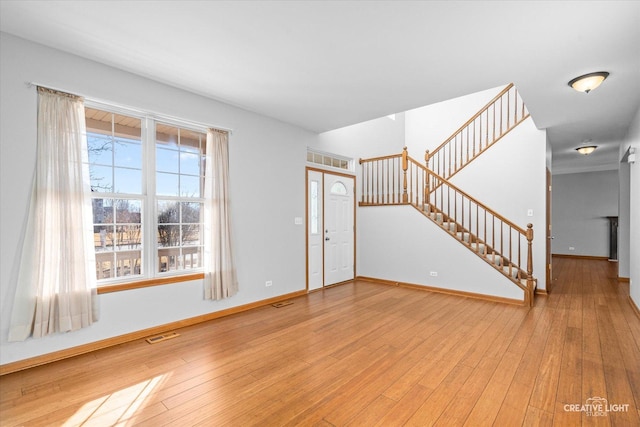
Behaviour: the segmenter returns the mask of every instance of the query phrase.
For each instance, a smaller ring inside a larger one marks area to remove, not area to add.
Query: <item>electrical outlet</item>
[[[575,247],[571,246],[569,247],[569,251],[574,251],[575,249]]]
[[[437,275],[438,277],[438,272],[432,271],[430,272],[430,276],[436,277]]]
[[[272,286],[273,282],[270,280],[265,282],[265,286],[268,287]]]
[[[528,217],[532,217],[533,215],[533,209],[528,209],[527,211],[527,215]]]

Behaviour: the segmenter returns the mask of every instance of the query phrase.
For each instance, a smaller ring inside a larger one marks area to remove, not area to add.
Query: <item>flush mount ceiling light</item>
[[[585,155],[585,156],[590,154],[594,152],[597,147],[598,146],[593,145],[590,145],[586,146],[581,146],[575,149],[579,152],[579,153]]]
[[[609,73],[607,72],[595,72],[591,73],[577,77],[568,82],[568,85],[577,91],[582,92],[588,93],[592,90],[595,89],[608,77]]]

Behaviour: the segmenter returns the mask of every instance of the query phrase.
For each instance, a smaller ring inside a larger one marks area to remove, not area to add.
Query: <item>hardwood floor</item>
[[[279,308],[269,306],[178,330],[179,337],[153,345],[141,340],[0,377],[0,422],[2,426],[98,425],[185,426],[255,425],[268,426],[426,426],[612,425],[640,426],[640,321],[628,302],[628,284],[616,281],[615,265],[605,261],[554,259],[554,285],[552,294],[536,298],[535,307],[529,308],[357,281],[294,299],[293,304]],[[596,398],[606,398],[611,411],[596,416],[580,410]]]

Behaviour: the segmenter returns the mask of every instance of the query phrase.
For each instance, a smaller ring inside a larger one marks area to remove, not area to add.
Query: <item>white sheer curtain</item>
[[[70,95],[38,87],[37,155],[35,175],[26,232],[22,250],[18,280],[9,333],[9,341],[23,341],[29,336],[40,337],[58,332],[72,331],[91,325],[98,317],[94,250],[93,246],[92,213],[87,155],[83,99]]]
[[[229,190],[228,133],[223,131],[209,130],[207,134],[205,182],[205,204],[204,215],[205,231],[204,240],[205,246],[204,267],[205,271],[204,288],[205,298],[218,300],[232,296],[237,293],[238,289],[237,277],[232,255],[229,204]]]

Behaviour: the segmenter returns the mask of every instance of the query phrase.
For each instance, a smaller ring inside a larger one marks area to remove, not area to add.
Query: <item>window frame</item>
[[[204,278],[204,271],[202,261],[199,267],[161,272],[157,267],[159,243],[157,237],[158,226],[157,209],[159,200],[175,199],[179,203],[188,201],[196,202],[205,205],[204,188],[201,188],[201,197],[186,199],[179,195],[175,197],[169,197],[156,194],[156,123],[172,126],[182,129],[204,134],[205,136],[201,150],[206,152],[206,135],[211,126],[148,112],[136,109],[124,107],[85,98],[84,107],[135,118],[141,120],[141,147],[142,189],[140,197],[141,201],[141,227],[142,231],[141,250],[141,274],[116,277],[97,281],[97,292],[100,294],[160,285],[196,280]],[[113,192],[109,193],[100,192],[92,196],[92,200],[101,198],[132,199],[133,195]],[[200,223],[202,228],[199,233],[204,233],[204,220]],[[200,256],[204,255],[204,242],[201,243],[202,251]],[[201,172],[204,179],[205,173],[204,167]]]
[[[203,266],[202,258],[204,254],[204,221],[203,217],[205,201],[204,192],[205,164],[202,157],[206,157],[206,132],[167,123],[161,120],[153,121],[154,129],[154,156],[160,150],[176,153],[178,157],[178,170],[174,172],[168,172],[157,169],[157,164],[153,171],[154,179],[160,174],[169,174],[177,176],[178,182],[177,195],[157,194],[157,181],[153,187],[156,191],[153,200],[155,213],[154,218],[155,224],[154,233],[158,232],[160,224],[167,224],[178,227],[179,237],[179,244],[168,247],[160,246],[156,237],[155,241],[155,254],[159,254],[160,250],[169,251],[176,248],[182,257],[188,248],[199,247],[200,251],[198,258],[200,266],[195,268],[191,268],[187,271],[202,270]],[[178,136],[178,143],[175,148],[158,146],[157,131],[155,125],[159,123],[177,128],[178,134],[183,130],[197,133],[204,138],[200,139],[198,152],[199,174],[186,173],[181,170],[182,164],[181,156],[186,153],[191,155],[194,152],[182,149],[182,136]],[[185,226],[196,224],[192,222],[184,222],[184,204],[200,204],[199,212],[200,220],[197,224],[199,227],[200,241],[198,245],[185,244],[183,232]],[[178,209],[178,222],[166,223],[159,223],[158,218],[159,213],[158,208],[160,202],[175,203]],[[183,178],[193,178],[197,177],[200,193],[198,197],[182,195],[182,184]],[[184,267],[178,270],[155,271],[156,275],[163,276],[167,273],[185,271]],[[186,263],[185,258],[181,262]]]

